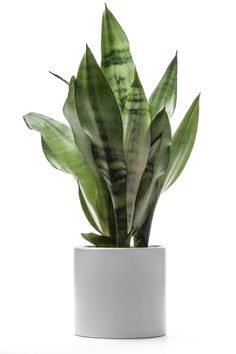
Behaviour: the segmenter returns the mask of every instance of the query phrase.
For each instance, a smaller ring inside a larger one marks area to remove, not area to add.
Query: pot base
[[[75,334],[83,337],[118,339],[145,338],[165,336],[165,248],[161,247],[137,248],[105,248],[86,247],[75,249],[74,265],[75,285]]]

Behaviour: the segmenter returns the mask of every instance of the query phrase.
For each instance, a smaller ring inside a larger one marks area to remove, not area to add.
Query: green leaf
[[[110,237],[106,236],[98,235],[93,233],[89,233],[87,234],[83,233],[81,234],[83,238],[97,247],[115,247],[115,245]]]
[[[150,207],[150,209],[145,221],[144,222],[140,228],[135,232],[134,237],[134,247],[148,247],[150,234],[153,217],[156,205],[160,195],[160,190],[158,190],[156,196],[155,200],[153,203]]]
[[[148,105],[143,88],[139,79],[137,72],[135,71],[134,79],[129,92],[124,111],[123,119],[124,139],[124,150],[127,167],[127,185],[126,189],[127,199],[127,210],[128,234],[131,230],[135,206],[135,203],[137,194],[142,176],[147,163],[150,147],[150,118]]]
[[[152,207],[155,202],[159,196],[160,190],[159,186],[160,184],[160,179],[163,175],[167,169],[169,162],[170,156],[170,152],[171,130],[167,114],[164,109],[156,116],[155,120],[151,123],[152,139],[153,144],[149,156],[148,162],[141,181],[136,203],[136,207],[134,221],[134,230],[139,230],[143,225],[148,216],[151,212]]]
[[[69,82],[63,78],[59,75],[50,71],[49,72],[50,74],[62,81],[68,85],[69,85]]]
[[[85,193],[90,203],[89,207],[92,210],[96,225],[96,229],[103,230],[102,222],[98,214],[96,204],[96,181],[91,170],[78,149],[74,142],[72,131],[68,126],[43,115],[35,113],[30,113],[23,117],[28,127],[41,133],[42,143],[42,147],[45,155],[49,162],[56,168],[64,172],[72,174],[79,182],[81,187]]]
[[[123,133],[122,122],[118,105],[110,87],[88,46],[79,68],[76,83],[76,99],[77,109],[82,127],[87,135],[89,136],[92,143],[92,150],[95,162],[108,187],[111,197],[113,206],[116,225],[116,230],[117,246],[123,246],[127,237],[126,197],[126,165],[123,150]]]
[[[132,58],[129,47],[129,43],[126,35],[120,25],[116,19],[106,6],[103,16],[102,23],[101,49],[102,55],[101,67],[114,93],[118,103],[121,110],[121,112],[124,108],[128,92],[133,79],[134,73],[134,66]]]
[[[149,99],[149,103],[151,119],[152,121],[164,106],[169,118],[171,117],[175,109],[177,98],[177,52],[176,55],[167,68],[164,74],[156,88]]]
[[[69,87],[68,96],[63,107],[63,111],[64,115],[71,127],[76,145],[84,158],[86,160],[93,172],[96,177],[99,178],[99,171],[98,171],[93,157],[91,145],[91,141],[87,134],[84,131],[81,125],[78,114],[76,104],[75,90],[76,91],[75,85],[76,85],[74,76],[70,79]]]
[[[84,196],[82,189],[78,183],[79,193],[79,197],[81,206],[84,213],[87,219],[91,225],[92,226],[93,226],[95,230],[101,233],[102,233],[102,231],[99,227],[94,220],[95,220],[94,215],[93,217],[91,210],[90,212],[89,204],[86,200],[86,196]]]
[[[183,170],[187,162],[192,150],[195,141],[197,130],[198,125],[199,109],[199,103],[200,95],[198,95],[193,102],[182,121],[175,133],[172,140],[170,148],[170,162],[167,170],[163,178],[164,182],[163,186],[163,190],[165,190],[171,186],[176,180],[179,176]]]
[[[75,89],[76,82],[75,78],[72,77],[69,84],[69,89],[68,96],[65,103],[63,108],[63,112],[65,116],[71,127],[76,145],[87,163],[92,171],[96,180],[96,189],[94,192],[96,195],[96,206],[103,225],[103,232],[106,234],[111,234],[113,231],[109,229],[109,222],[110,214],[109,209],[112,207],[109,192],[105,183],[101,175],[98,170],[93,156],[92,151],[91,141],[89,137],[84,131],[81,125],[77,111],[75,94],[76,88]],[[85,191],[83,192],[88,200],[89,199]]]

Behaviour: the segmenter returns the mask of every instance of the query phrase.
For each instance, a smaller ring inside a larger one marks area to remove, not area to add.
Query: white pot
[[[158,247],[138,248],[105,248],[87,247],[75,248],[74,253],[75,306],[75,334],[81,336],[107,338],[140,338],[161,336],[165,335],[165,247]]]

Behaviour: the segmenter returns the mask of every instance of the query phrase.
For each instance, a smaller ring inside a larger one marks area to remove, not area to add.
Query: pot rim
[[[144,247],[104,247],[86,246],[82,246],[74,247],[74,250],[79,250],[92,251],[107,250],[108,252],[111,251],[121,251],[119,250],[126,251],[130,251],[132,252],[138,250],[142,250],[159,249],[165,249],[165,246],[159,245],[150,245],[152,246]]]

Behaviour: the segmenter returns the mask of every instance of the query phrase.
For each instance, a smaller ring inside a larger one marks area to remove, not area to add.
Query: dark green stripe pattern
[[[141,228],[148,229],[149,226],[143,225],[148,217],[149,220],[161,192],[161,178],[167,169],[169,164],[170,154],[171,130],[169,120],[167,114],[164,109],[156,116],[156,117],[151,124],[151,130],[153,133],[151,137],[152,146],[150,152],[147,167],[144,173],[141,181],[136,204],[134,222],[133,227],[135,232]]]
[[[129,43],[127,37],[122,28],[116,19],[106,6],[103,16],[102,23],[101,48],[102,58],[101,67],[111,87],[116,98],[121,111],[123,111],[125,104],[128,92],[133,79],[134,73],[134,66],[132,58],[129,47]]]
[[[95,162],[108,187],[113,204],[116,228],[116,243],[117,247],[124,246],[127,238],[126,196],[126,178],[127,174],[124,154],[123,149],[123,134],[122,121],[118,105],[110,87],[105,77],[97,63],[90,49],[86,46],[86,52],[81,62],[78,72],[76,83],[76,103],[81,125],[91,141],[92,145],[92,151]]]
[[[177,59],[177,52],[175,56],[167,68],[164,74],[159,83],[150,97],[149,101],[151,120],[153,120],[160,111],[161,109],[165,108],[169,118],[173,115],[176,106],[177,96],[177,68],[178,64]]]
[[[71,127],[73,134],[75,142],[80,152],[92,171],[93,174],[96,181],[96,189],[93,191],[95,195],[96,201],[96,208],[100,217],[102,225],[102,232],[107,235],[112,235],[112,231],[109,227],[109,218],[110,220],[109,209],[112,207],[108,189],[105,183],[98,170],[92,153],[91,140],[82,128],[77,110],[75,98],[75,76],[70,79],[68,95],[63,108],[63,112],[65,116]],[[84,200],[81,201],[84,206],[85,201],[89,206],[90,202],[85,190],[83,190],[83,194]]]
[[[151,138],[150,133],[150,119],[148,103],[146,99],[144,91],[137,73],[137,71],[135,71],[134,79],[129,92],[124,111],[123,116],[124,146],[124,150],[127,167],[127,206],[128,233],[131,231],[133,220],[136,198],[142,176],[147,163],[150,147],[150,142]]]

